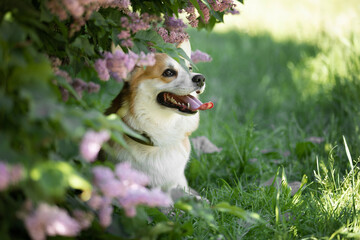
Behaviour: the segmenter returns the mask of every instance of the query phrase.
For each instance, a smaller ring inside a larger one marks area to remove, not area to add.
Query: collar
[[[149,146],[155,146],[155,145],[149,136],[145,133],[141,133],[134,129],[128,125],[126,123],[126,126],[134,132],[141,136],[142,136],[143,139],[138,138],[126,133],[124,134],[133,140],[141,144]]]

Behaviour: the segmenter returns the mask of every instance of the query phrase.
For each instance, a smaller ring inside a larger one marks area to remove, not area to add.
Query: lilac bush
[[[169,207],[171,198],[159,189],[150,189],[146,175],[132,169],[129,164],[112,162],[111,142],[123,144],[122,134],[132,134],[117,116],[103,114],[113,98],[121,89],[124,80],[136,66],[145,67],[155,65],[155,52],[166,53],[183,64],[184,53],[175,46],[190,36],[186,31],[190,27],[211,30],[216,23],[222,22],[225,14],[236,13],[234,0],[176,0],[168,2],[155,1],[127,0],[5,0],[0,7],[0,113],[0,210],[0,236],[6,239],[45,239],[49,236],[59,236],[89,239],[125,238],[138,239],[150,233],[154,237],[165,232],[180,238],[188,225],[174,222],[165,228],[165,223],[171,222],[167,217],[153,207]],[[209,55],[196,51],[192,57],[193,63],[212,60]],[[150,212],[164,215],[148,225]],[[99,159],[100,148],[104,151],[108,159]],[[126,234],[120,229],[129,229]],[[125,221],[130,218],[134,221]]]

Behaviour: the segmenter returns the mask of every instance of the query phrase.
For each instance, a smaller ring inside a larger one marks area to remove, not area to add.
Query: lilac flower
[[[205,53],[200,51],[201,50],[196,50],[196,51],[191,53],[191,59],[194,63],[203,62],[208,62],[212,61],[212,59],[209,55]]]
[[[75,78],[72,83],[71,85],[72,85],[74,89],[77,93],[80,98],[82,98],[82,93],[87,87],[87,83],[81,79],[79,78]]]
[[[6,190],[10,185],[14,185],[18,183],[24,176],[24,170],[22,166],[18,164],[14,165],[9,165],[1,161],[0,162],[0,191]]]
[[[126,64],[128,60],[128,55],[121,51],[117,50],[111,55],[112,54],[108,54],[107,63],[107,67],[112,77],[114,77],[117,81],[121,81],[126,78],[128,73],[130,72],[128,66],[127,68]]]
[[[169,32],[168,34],[168,32],[165,28],[161,27],[157,30],[157,31],[160,36],[162,37],[165,42],[167,42]]]
[[[139,31],[148,29],[150,27],[149,20],[152,20],[149,18],[144,18],[144,16],[150,16],[146,13],[141,16],[137,13],[131,12],[133,13],[129,13],[128,15],[131,19],[129,27],[133,33],[135,33]],[[144,20],[148,20],[149,21],[144,21]]]
[[[186,18],[188,19],[189,23],[193,28],[197,28],[198,26],[199,20],[198,22],[197,17],[195,13],[195,7],[191,4],[189,4],[189,6],[185,8],[186,13],[187,11],[187,16]]]
[[[91,213],[90,213],[80,210],[77,209],[72,212],[74,213],[72,213],[75,219],[79,224],[81,229],[87,229],[91,224],[94,218],[94,215]]]
[[[119,39],[127,39],[131,37],[130,31],[128,30],[124,30],[120,32],[117,36]],[[127,19],[126,16],[125,18]]]
[[[185,31],[186,26],[181,19],[177,19],[174,17],[166,17],[164,23],[164,27],[161,27],[157,30],[159,34],[163,39],[165,42],[174,43],[180,43],[189,38],[188,34]]]
[[[232,9],[228,9],[226,12],[231,14],[234,15],[240,14],[240,12],[234,8],[230,8]]]
[[[68,90],[60,86],[59,85],[59,89],[61,94],[62,99],[64,102],[68,101],[70,94]]]
[[[201,10],[204,16],[203,21],[206,23],[208,23],[210,18],[210,10],[202,1],[198,0],[199,6],[200,6],[200,10]]]
[[[101,206],[103,202],[103,198],[95,192],[93,192],[91,198],[87,201],[89,202],[87,202],[90,207],[94,210],[96,210],[100,209]]]
[[[137,65],[140,66],[153,66],[155,63],[156,62],[155,55],[154,53],[144,54],[142,51],[138,57]]]
[[[120,163],[115,166],[115,174],[107,167],[98,166],[93,168],[95,190],[91,198],[88,202],[89,206],[98,212],[99,219],[102,226],[106,227],[111,224],[111,217],[113,209],[111,205],[112,199],[117,200],[119,204],[123,207],[127,215],[131,217],[136,216],[136,206],[140,204],[151,206],[168,206],[171,202],[170,197],[158,189],[150,190],[145,187],[149,182],[148,176],[136,170],[132,169],[130,163]],[[97,192],[102,193],[103,197],[101,197]]]
[[[176,19],[175,17],[166,16],[165,19],[164,24],[169,31],[184,31],[184,27],[185,28],[187,27],[185,23],[180,19]]]
[[[124,182],[128,182],[136,184],[143,186],[145,186],[149,184],[149,178],[144,174],[143,173],[136,170],[132,169],[130,164],[127,162],[123,162],[125,163],[120,163],[116,165],[115,172],[116,176],[122,181]]]
[[[95,63],[95,70],[97,71],[98,75],[101,80],[105,81],[109,80],[110,76],[109,72],[106,66],[106,59],[97,59]]]
[[[153,53],[145,54],[142,52],[138,55],[131,51],[127,54],[117,49],[113,54],[109,52],[104,52],[104,59],[98,59],[96,62],[95,67],[99,75],[99,77],[104,79],[103,73],[109,74],[118,81],[122,81],[122,80],[127,78],[128,74],[133,70],[136,65],[143,66],[150,66],[155,64],[155,56]],[[108,77],[108,75],[105,76]]]
[[[8,168],[6,164],[2,162],[0,162],[0,191],[5,190],[8,186],[10,182],[10,176]]]
[[[97,132],[90,130],[85,134],[80,145],[80,152],[82,156],[85,160],[89,162],[93,162],[96,158],[101,148],[101,146],[104,142],[108,141],[110,137],[110,133],[108,131],[104,130]]]
[[[120,45],[124,47],[129,48],[133,47],[134,45],[133,41],[130,39],[124,39],[126,40],[122,40],[120,44]]]
[[[22,165],[16,164],[11,167],[10,174],[10,183],[13,184],[13,185],[18,183],[24,176],[24,169]]]
[[[99,211],[99,216],[100,224],[104,227],[106,228],[107,227],[111,224],[112,220],[112,216],[113,208],[111,204],[111,200],[110,199],[106,199],[103,203],[103,204]]]
[[[85,10],[83,5],[77,0],[62,0],[63,3],[67,9],[74,18],[79,18],[84,14]]]
[[[65,20],[67,18],[67,14],[66,9],[65,10],[61,3],[61,2],[56,0],[52,0],[47,2],[47,6],[52,13],[58,16],[60,20]]]
[[[126,192],[126,187],[123,182],[119,181],[111,170],[110,168],[101,166],[98,166],[93,168],[94,180],[95,185],[97,186],[104,196],[111,198],[113,197],[120,196],[124,195]]]
[[[45,240],[47,235],[50,236],[54,236],[58,235],[63,236],[69,236],[67,237],[76,236],[80,232],[81,228],[80,224],[74,219],[70,217],[66,211],[55,206],[51,206],[45,203],[41,203],[35,211],[25,217],[25,226],[30,236],[34,240]]]
[[[94,176],[94,183],[97,185],[101,183],[106,183],[116,178],[113,172],[110,168],[102,166],[95,166],[92,171]]]
[[[100,85],[93,82],[89,82],[87,85],[87,89],[88,93],[95,93],[99,91],[100,89]]]
[[[118,199],[121,205],[124,209],[126,213],[127,216],[132,217],[136,215],[136,206],[141,204],[153,207],[156,206],[161,206],[165,207],[170,205],[171,201],[169,197],[159,189],[154,189],[150,190],[144,187],[138,186],[133,186],[129,192],[125,197],[121,198]]]
[[[233,0],[210,0],[209,2],[212,7],[215,11],[222,12],[226,11],[228,9],[232,8],[235,4],[234,5]]]
[[[139,56],[135,53],[131,51],[129,51],[128,56],[128,60],[125,64],[127,68],[130,71],[128,72],[132,71],[137,64],[137,62],[139,58]]]

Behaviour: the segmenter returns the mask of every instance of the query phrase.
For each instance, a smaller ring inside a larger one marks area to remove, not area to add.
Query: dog
[[[154,66],[136,67],[125,82],[123,88],[113,101],[105,113],[107,115],[116,113],[128,127],[142,135],[148,141],[143,141],[127,135],[124,137],[128,147],[115,146],[116,161],[129,161],[133,168],[145,173],[149,178],[151,187],[160,187],[163,191],[168,192],[178,188],[183,189],[187,192],[194,193],[188,186],[184,173],[190,154],[191,148],[189,137],[199,126],[199,111],[213,108],[213,102],[202,103],[197,97],[205,91],[205,77],[201,74],[192,72],[192,68],[189,62],[185,61],[187,69],[165,53],[155,53],[156,62]],[[179,45],[190,58],[191,55],[191,43],[187,40]]]

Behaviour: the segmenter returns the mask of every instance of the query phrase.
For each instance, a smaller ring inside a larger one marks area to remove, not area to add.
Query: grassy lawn
[[[215,102],[214,110],[201,113],[201,124],[195,136],[205,135],[216,145],[223,149],[221,153],[196,155],[194,151],[187,172],[190,185],[208,198],[212,205],[225,201],[259,215],[262,221],[255,220],[250,216],[243,218],[220,212],[213,219],[206,219],[206,214],[180,216],[177,221],[192,221],[195,228],[194,236],[199,239],[339,239],[360,238],[360,205],[358,163],[360,151],[360,5],[355,1],[288,1],[284,0],[270,1],[246,1],[241,15],[225,19],[228,25],[217,27],[213,33],[199,32],[190,32],[193,49],[199,49],[210,54],[214,60],[210,63],[198,64],[199,70],[207,76],[207,90],[201,99]],[[291,192],[289,185],[296,191],[301,182],[306,183],[294,196]],[[350,154],[347,155],[343,137],[345,137]],[[276,176],[284,181],[269,181]]]

